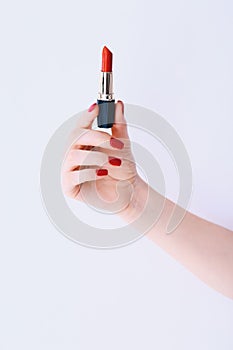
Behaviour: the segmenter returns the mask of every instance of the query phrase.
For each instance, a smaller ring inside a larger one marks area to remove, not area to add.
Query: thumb
[[[118,101],[116,104],[115,109],[115,121],[113,126],[112,127],[112,136],[116,138],[122,138],[129,139],[128,131],[127,128],[127,124],[126,120],[124,116],[124,105],[122,101]]]

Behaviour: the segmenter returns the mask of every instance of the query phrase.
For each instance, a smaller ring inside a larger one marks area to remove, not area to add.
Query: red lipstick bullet
[[[100,75],[100,85],[97,102],[99,106],[99,114],[97,118],[98,127],[103,128],[110,128],[114,125],[115,107],[115,103],[113,91],[113,79],[112,66],[113,56],[111,51],[104,45],[102,52],[102,69]]]
[[[102,52],[102,72],[112,72],[112,53],[105,45]]]

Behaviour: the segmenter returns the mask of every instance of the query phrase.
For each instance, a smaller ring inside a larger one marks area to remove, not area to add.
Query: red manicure
[[[97,175],[100,176],[108,175],[108,170],[106,169],[97,169],[96,172]]]
[[[109,157],[109,163],[114,166],[120,166],[121,164],[121,159],[113,157]]]
[[[88,112],[92,112],[94,109],[96,105],[96,103],[94,103],[89,107]]]
[[[110,145],[115,148],[120,149],[122,149],[124,147],[124,143],[121,141],[117,139],[113,138],[111,138],[110,141]]]
[[[123,115],[124,113],[124,103],[120,100],[117,101],[121,104],[122,110]]]

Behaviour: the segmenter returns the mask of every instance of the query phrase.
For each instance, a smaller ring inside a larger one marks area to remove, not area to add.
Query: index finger
[[[83,113],[79,118],[77,122],[77,128],[82,128],[91,129],[93,123],[96,117],[97,117],[99,112],[99,108],[97,104],[95,103],[89,107],[89,109],[84,111]]]

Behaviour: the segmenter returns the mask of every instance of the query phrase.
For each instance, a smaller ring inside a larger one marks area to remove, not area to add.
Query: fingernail
[[[88,112],[92,112],[94,109],[96,105],[96,103],[94,103],[89,107]]]
[[[109,157],[109,163],[114,166],[120,166],[121,164],[121,159],[113,157]]]
[[[100,176],[108,175],[108,170],[106,169],[97,169],[96,172],[97,175]]]
[[[121,141],[115,138],[111,138],[110,141],[110,145],[115,148],[120,149],[122,149],[124,147],[124,143]]]
[[[122,110],[123,115],[124,113],[124,103],[120,100],[117,101],[121,104]]]

